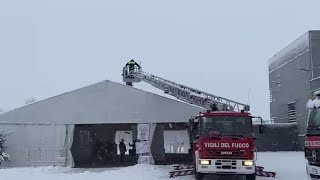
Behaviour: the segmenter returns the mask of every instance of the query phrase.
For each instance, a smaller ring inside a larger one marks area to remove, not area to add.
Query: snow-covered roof
[[[310,109],[315,108],[319,108],[320,106],[320,101],[317,97],[316,99],[311,100],[313,99],[311,99],[308,101],[306,107]]]
[[[298,56],[304,53],[309,50],[309,32],[308,32],[305,33],[294,41],[281,50],[268,60],[269,66],[269,71],[272,71],[282,65],[294,59]]]
[[[10,111],[0,115],[0,123],[50,124],[86,124],[109,123],[135,123],[158,122],[187,122],[190,117],[195,115],[204,110],[205,109],[199,107],[165,97],[136,88],[107,80],[85,87],[27,105]]]

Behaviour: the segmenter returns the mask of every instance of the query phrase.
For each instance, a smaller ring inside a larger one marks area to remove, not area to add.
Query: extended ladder
[[[244,104],[214,95],[180,84],[164,79],[146,72],[144,72],[140,69],[135,68],[133,71],[129,72],[129,69],[126,67],[124,67],[122,77],[123,75],[123,80],[127,85],[131,85],[135,82],[139,82],[143,81],[153,86],[154,87],[164,91],[165,94],[169,94],[184,102],[196,105],[205,108],[209,110],[215,110],[236,111],[242,111],[240,110],[249,111],[251,106]]]

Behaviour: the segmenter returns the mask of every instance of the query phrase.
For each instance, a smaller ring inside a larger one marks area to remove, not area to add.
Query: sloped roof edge
[[[99,84],[104,82],[108,82],[110,80],[106,80],[102,81],[92,84],[85,86],[84,86],[80,88],[65,92],[64,93],[53,96],[37,101],[33,103],[27,104],[8,111],[1,114],[0,113],[0,117],[5,114],[11,112],[27,107],[47,101],[51,99],[52,99],[62,96],[78,91],[83,89],[86,88]]]
[[[16,108],[8,111],[1,114],[0,113],[0,117],[10,112],[16,111],[20,109],[21,109],[41,103],[55,98],[69,94],[89,87],[103,83],[108,83],[117,85],[122,86],[125,88],[132,88],[138,91],[140,91],[146,93],[147,93],[158,96],[158,97],[168,99],[172,101],[178,102],[179,103],[188,105],[193,106],[201,109],[205,109],[201,107],[191,104],[177,100],[173,99],[157,94],[147,91],[137,88],[129,86],[127,86],[123,84],[109,80],[105,80],[89,85],[76,89],[57,95],[47,98],[37,101],[33,103],[29,104],[19,107]]]

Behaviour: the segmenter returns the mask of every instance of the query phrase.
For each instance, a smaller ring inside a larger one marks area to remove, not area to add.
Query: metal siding
[[[311,89],[314,90],[318,90],[320,87],[320,31],[311,31],[310,33],[311,45],[310,43],[311,48],[312,56],[311,58],[313,67],[312,66],[313,78],[314,80],[311,81]]]
[[[8,167],[19,167],[33,165],[35,164],[28,162],[32,161],[40,161],[38,160],[47,161],[61,161],[61,159],[56,159],[60,154],[59,150],[63,150],[66,136],[66,125],[34,125],[12,124],[1,124],[0,130],[5,132],[12,131],[12,133],[8,135],[5,145],[9,148],[5,151],[10,154],[11,158],[11,163],[6,162],[1,164],[1,166]],[[52,165],[56,163],[39,163],[35,165],[41,166],[44,165]],[[64,164],[58,163],[55,165],[62,165]],[[30,151],[32,154],[28,155]]]
[[[189,117],[196,115],[204,109],[198,107],[183,103],[167,98],[144,91],[131,87],[109,81],[105,81],[64,94],[17,109],[4,114],[0,118],[0,123],[28,123],[32,124],[36,123],[47,124],[85,124],[108,123],[136,123],[159,122],[187,122]]]
[[[296,120],[298,124],[298,130],[300,134],[304,134],[305,132],[306,115],[307,111],[306,106],[307,101],[310,97],[310,90],[311,68],[310,51],[306,49],[306,45],[309,41],[306,35],[309,35],[305,33],[301,38],[297,40],[292,44],[285,48],[284,51],[278,52],[282,55],[274,62],[281,62],[286,64],[277,63],[278,67],[276,66],[269,67],[269,76],[269,86],[271,91],[272,97],[274,101],[270,102],[270,111],[271,117],[275,117],[275,122],[279,123],[288,122],[288,103],[295,101],[295,106],[297,118]],[[280,81],[280,84],[276,83]]]
[[[298,69],[300,63],[300,67],[303,61],[304,66],[310,66],[309,59],[309,54],[307,51],[305,54],[278,69],[270,74],[270,88],[272,92],[272,96],[274,100],[271,104],[271,115],[278,118],[275,120],[279,120],[279,122],[288,122],[286,118],[288,117],[288,103],[295,101],[296,109],[296,115],[304,114],[306,111],[305,105],[307,101],[310,96],[310,85],[309,81],[311,77],[310,71],[305,71]],[[280,81],[280,84],[276,83]]]
[[[307,32],[287,46],[272,57],[269,60],[269,72],[270,72],[287,62],[291,60],[295,57],[309,49],[309,33]]]

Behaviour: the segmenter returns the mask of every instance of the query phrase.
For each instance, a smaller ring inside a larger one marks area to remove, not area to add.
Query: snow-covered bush
[[[11,132],[4,133],[6,132],[1,131],[0,134],[0,164],[5,161],[11,162],[10,161],[10,155],[6,153],[5,152],[5,151],[7,147],[5,145],[7,135]]]

